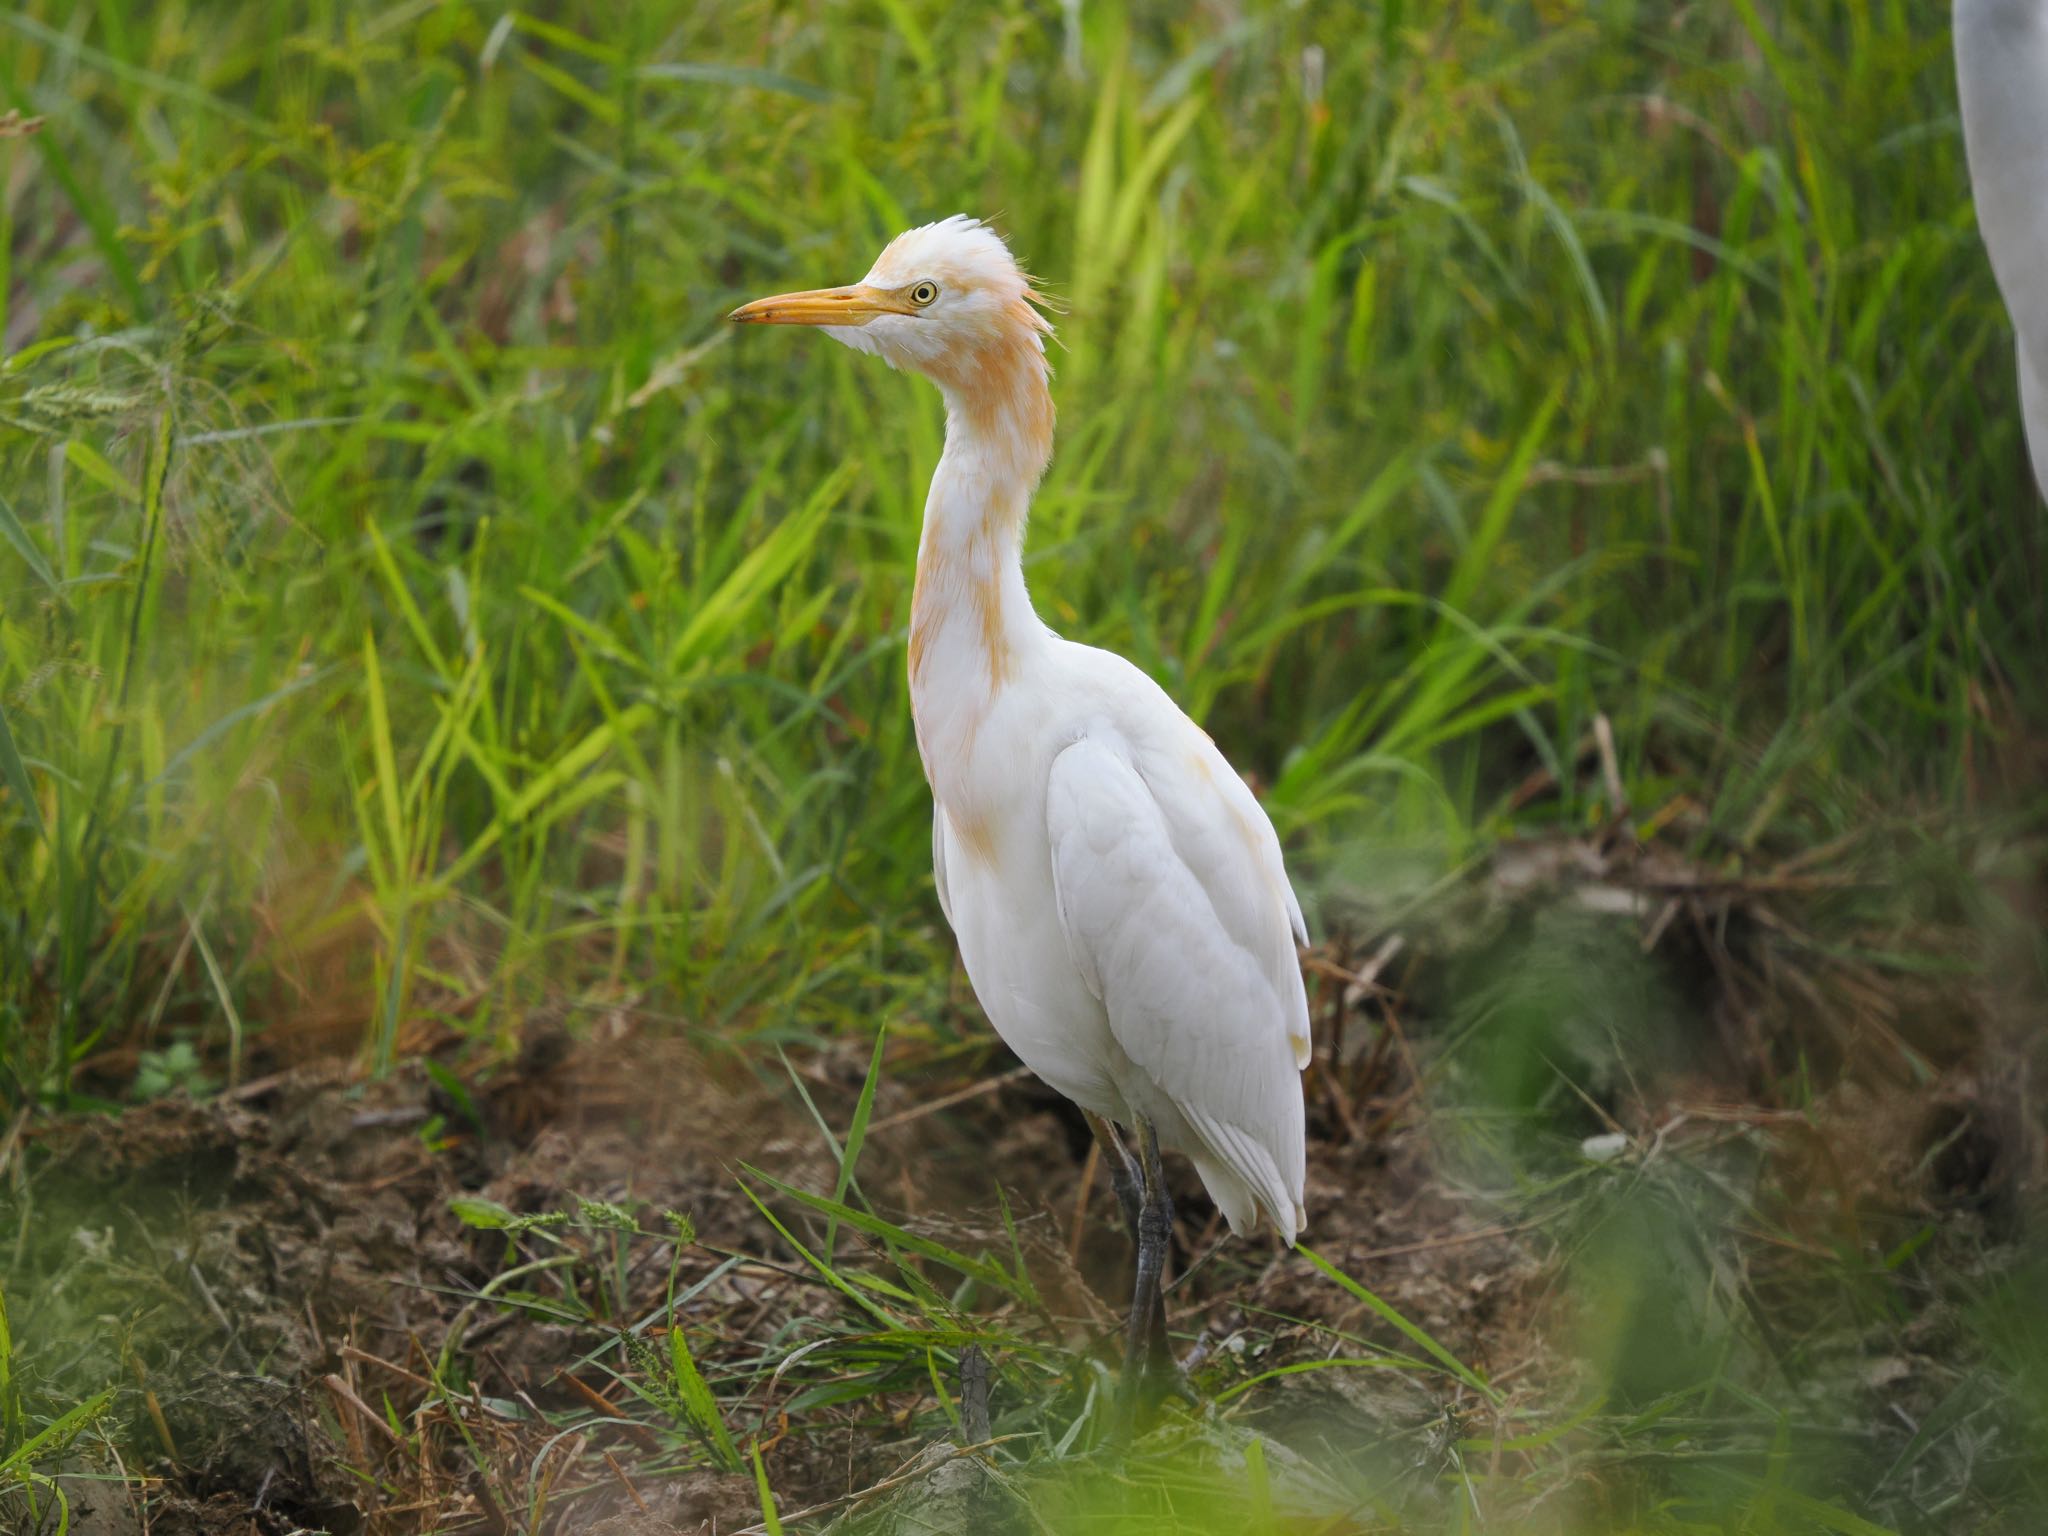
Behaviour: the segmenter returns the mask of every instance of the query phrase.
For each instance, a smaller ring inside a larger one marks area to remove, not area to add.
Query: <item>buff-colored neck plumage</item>
[[[1027,298],[1016,299],[999,334],[974,352],[926,369],[944,393],[947,411],[946,446],[929,490],[919,550],[908,645],[912,706],[926,771],[943,804],[972,747],[976,731],[999,694],[1049,636],[1029,601],[1021,567],[1022,540],[1030,498],[1051,455],[1054,414],[1042,341],[1047,325]]]

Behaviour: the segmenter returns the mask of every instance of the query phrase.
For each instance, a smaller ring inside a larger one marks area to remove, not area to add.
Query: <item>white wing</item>
[[[2043,495],[2048,497],[2048,0],[1957,0],[1952,21],[1966,148],[1979,226],[2019,339],[2021,392],[2030,448]]]
[[[949,925],[953,927],[953,915],[948,882],[943,821],[945,813],[941,807],[934,805],[932,840],[932,859],[936,890],[941,909]]]
[[[1290,1244],[1301,1225],[1305,1164],[1301,1068],[1309,1057],[1306,1000],[1294,944],[1302,923],[1269,821],[1214,747],[1190,725],[1188,751],[1172,759],[1137,758],[1123,739],[1105,730],[1061,751],[1050,772],[1046,811],[1060,921],[1074,962],[1105,1007],[1117,1044],[1177,1107],[1196,1143],[1185,1147],[1235,1231],[1250,1230],[1261,1208]]]

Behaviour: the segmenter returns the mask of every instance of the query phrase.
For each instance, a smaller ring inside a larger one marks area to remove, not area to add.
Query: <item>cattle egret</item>
[[[946,401],[946,439],[924,510],[908,636],[909,687],[916,737],[934,799],[933,856],[937,891],[978,999],[1001,1037],[1038,1076],[1081,1107],[1100,1143],[1138,1253],[1120,1396],[1126,1421],[1147,1369],[1171,1374],[1159,1284],[1172,1224],[1159,1148],[1184,1151],[1234,1232],[1251,1233],[1263,1216],[1289,1245],[1304,1224],[1304,1102],[1298,1074],[1310,1058],[1309,1020],[1297,949],[1307,934],[1270,820],[1215,745],[1146,674],[1116,654],[1060,639],[1036,617],[1021,573],[1027,505],[1051,455],[1054,419],[1038,296],[998,235],[978,220],[960,215],[900,234],[855,285],[761,298],[732,312],[738,322],[817,326],[838,341],[934,381]]]
[[[2044,497],[2048,497],[2048,0],[1956,0],[1953,31],[1967,160],[1981,234],[2017,334],[2021,404],[2036,481]]]

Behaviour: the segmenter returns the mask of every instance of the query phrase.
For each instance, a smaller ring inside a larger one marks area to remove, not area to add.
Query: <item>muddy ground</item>
[[[465,1226],[451,1202],[479,1197],[521,1214],[569,1209],[586,1200],[690,1215],[699,1243],[682,1265],[686,1281],[714,1269],[728,1251],[779,1254],[737,1179],[743,1163],[828,1191],[836,1166],[802,1107],[745,1080],[718,1079],[680,1048],[632,1037],[548,1046],[474,1095],[485,1124],[436,1147],[422,1129],[462,1115],[418,1066],[373,1083],[338,1068],[298,1070],[208,1104],[175,1099],[38,1134],[8,1227],[19,1235],[6,1289],[23,1344],[63,1331],[62,1359],[37,1350],[37,1365],[58,1380],[119,1382],[109,1436],[133,1485],[108,1482],[80,1497],[73,1529],[94,1536],[381,1529],[526,1528],[521,1511],[452,1453],[441,1469],[403,1468],[410,1497],[378,1496],[349,1471],[395,1459],[379,1418],[387,1400],[411,1420],[429,1397],[430,1366],[456,1332],[483,1399],[556,1413],[597,1406],[606,1373],[575,1370],[603,1332],[470,1302],[503,1266],[503,1238]],[[1098,1175],[1073,1246],[1087,1132],[1037,1086],[1007,1068],[955,1108],[927,1113],[916,1083],[884,1084],[864,1162],[877,1203],[957,1245],[1004,1239],[986,1170],[1001,1168],[1035,1278],[1072,1346],[1111,1358],[1127,1259],[1106,1184]],[[1313,1189],[1332,1212],[1321,1238],[1333,1262],[1377,1270],[1383,1292],[1482,1368],[1511,1365],[1495,1325],[1525,1301],[1540,1268],[1519,1240],[1402,1170],[1399,1134],[1368,1148],[1319,1147]],[[1343,1321],[1357,1309],[1261,1247],[1232,1243],[1175,1295],[1174,1329],[1214,1342],[1243,1323],[1247,1305]],[[662,1478],[642,1488],[628,1469],[619,1484],[567,1502],[551,1529],[694,1529],[740,1530],[761,1518],[752,1476]],[[900,1466],[918,1444],[869,1429],[783,1440],[768,1462],[785,1509],[841,1498]],[[741,1342],[831,1303],[830,1294],[778,1263],[737,1270],[701,1312],[708,1331]],[[470,1417],[515,1486],[536,1449],[524,1425],[479,1402],[424,1413]],[[861,1082],[852,1056],[824,1063],[810,1092],[842,1124]],[[1182,1187],[1182,1255],[1219,1249],[1214,1214],[1191,1183]],[[622,1417],[610,1458],[630,1470],[649,1447]],[[770,1390],[736,1424],[773,1434],[782,1406]],[[662,1266],[643,1262],[632,1293],[659,1308]],[[1348,1190],[1405,1188],[1405,1194],[1345,1212]]]
[[[800,1095],[635,1025],[625,1012],[578,1036],[536,1021],[517,1059],[466,1073],[419,1061],[378,1082],[339,1062],[298,1066],[198,1103],[175,1097],[109,1116],[18,1125],[9,1143],[0,1253],[24,1399],[59,1406],[110,1386],[107,1409],[69,1451],[71,1529],[87,1536],[279,1536],[300,1531],[742,1532],[762,1520],[752,1474],[707,1472],[689,1445],[650,1430],[616,1331],[665,1316],[672,1251],[684,1317],[713,1378],[727,1382],[844,1301],[797,1262],[742,1189],[744,1164],[803,1189],[831,1191],[836,1161]],[[1975,1363],[1946,1278],[1963,1252],[1983,1271],[2017,1253],[2039,1181],[2028,1055],[2009,1001],[1978,1004],[1969,1029],[1936,990],[1882,1022],[1927,1073],[1848,1072],[1790,1107],[1752,1051],[1772,984],[1724,923],[1711,941],[1667,938],[1634,1006],[1672,1013],[1680,1045],[1602,1063],[1565,1029],[1540,1041],[1545,1063],[1580,1061],[1542,1115],[1562,1193],[1515,1175],[1520,1120],[1465,1091],[1505,1069],[1486,1051],[1476,1072],[1451,1073],[1460,1003],[1387,943],[1314,955],[1320,1055],[1311,1075],[1310,1241],[1505,1394],[1490,1423],[1588,1388],[1587,1310],[1604,1306],[1599,1255],[1670,1242],[1673,1296],[1720,1295],[1760,1379],[1810,1394],[1859,1440],[1858,1466],[1896,1459]],[[998,1182],[1045,1309],[1039,1334],[1076,1361],[1111,1360],[1127,1251],[1080,1119],[993,1049],[973,1074],[893,1059],[877,1096],[860,1182],[878,1211],[965,1250],[1009,1251]],[[1291,1255],[1232,1240],[1180,1168],[1173,1328],[1206,1390],[1392,1336],[1362,1303]],[[757,1443],[781,1509],[859,1515],[876,1484],[898,1487],[930,1437],[927,1395],[901,1389],[842,1407],[800,1396],[800,1381],[761,1370],[726,1415],[741,1446]],[[1327,1371],[1265,1383],[1240,1406],[1276,1445],[1308,1457],[1368,1439],[1418,1463],[1479,1428],[1478,1405],[1448,1377]],[[1912,1243],[1927,1271],[1911,1316],[1844,1317],[1825,1259]],[[1534,954],[1597,962],[1612,923],[1574,949],[1544,911],[1493,923],[1504,951],[1466,955],[1463,974],[1528,986]],[[1653,1398],[1659,1381],[1630,1382],[1630,1349],[1667,1362],[1712,1327],[1680,1303],[1635,1318],[1602,1390]],[[851,1121],[867,1059],[854,1047],[812,1054],[797,1067],[819,1115],[841,1129]],[[1701,1221],[1731,1242],[1737,1273],[1706,1257],[1695,1289],[1684,1272],[1698,1241],[1658,1224],[1702,1201],[1691,1182],[1744,1193]],[[550,1309],[504,1271],[551,1253],[577,1258],[575,1307]],[[476,1212],[597,1214],[547,1248],[473,1223]],[[1801,973],[1810,1055],[1836,1035],[1844,987]],[[658,1231],[666,1211],[688,1217],[694,1242],[606,1241],[602,1212],[615,1207]],[[1637,1171],[1612,1184],[1659,1198],[1583,1197],[1609,1160]],[[14,1495],[0,1528],[55,1530]],[[1572,1508],[1607,1509],[1627,1495],[1605,1478]],[[774,1201],[793,1234],[818,1241],[812,1214]]]

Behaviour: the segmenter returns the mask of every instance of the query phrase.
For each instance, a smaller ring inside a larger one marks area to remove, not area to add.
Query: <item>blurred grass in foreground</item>
[[[0,104],[48,121],[0,155],[0,1097],[19,1108],[215,1084],[338,1047],[381,1067],[447,1032],[508,1050],[531,1009],[643,1009],[743,1055],[888,1021],[941,1052],[964,1034],[928,873],[929,815],[900,672],[912,556],[941,413],[923,387],[835,349],[732,336],[719,317],[756,292],[854,278],[896,229],[960,209],[992,216],[1061,299],[1060,449],[1034,515],[1029,574],[1047,619],[1147,666],[1257,779],[1320,915],[1397,910],[1505,834],[1597,825],[1620,809],[1585,760],[1604,715],[1633,824],[1728,872],[1854,843],[1932,851],[1887,873],[1888,964],[1914,961],[1916,912],[2005,923],[1963,964],[2040,968],[2040,939],[1976,909],[2006,841],[2041,830],[2042,523],[2020,446],[2006,325],[1972,225],[1941,4],[1251,7],[1168,18],[1168,8],[714,5],[83,7],[31,0],[0,17]],[[1644,1416],[1590,1426],[1585,1467],[1634,1456],[1687,1394],[1778,1392],[1733,1350],[1726,1274],[1638,1274],[1632,1253],[1718,1238],[1717,1166],[1693,1183],[1574,1208],[1627,1240],[1588,1246],[1578,1281],[1612,1303],[1582,1349]],[[1510,1168],[1500,1124],[1553,1113],[1591,1012],[1660,1009],[1661,993],[1517,965],[1469,977],[1456,1016],[1507,1041],[1460,1086],[1475,1167]],[[1795,1489],[1766,1439],[1733,1483],[1608,1512],[1616,1529],[1870,1530]],[[2028,1361],[2041,1355],[2017,1282],[1999,1282],[1966,1324]],[[1705,1290],[1697,1335],[1668,1352],[1658,1321]],[[1994,851],[1962,864],[1941,839],[1963,822]]]

